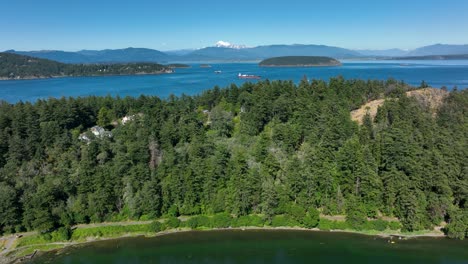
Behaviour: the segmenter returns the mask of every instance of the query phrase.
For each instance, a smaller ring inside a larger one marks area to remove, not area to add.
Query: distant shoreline
[[[171,71],[173,72],[162,71],[164,72],[145,73],[125,74],[116,74],[96,75],[69,75],[49,76],[27,76],[18,78],[14,78],[0,77],[0,81],[12,81],[31,80],[50,79],[65,78],[69,78],[90,77],[102,77],[123,76],[135,76],[150,75],[154,75],[171,74],[175,72]]]

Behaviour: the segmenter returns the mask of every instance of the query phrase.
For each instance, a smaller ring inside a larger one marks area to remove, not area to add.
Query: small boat
[[[217,70],[213,72],[217,74],[223,73],[222,72],[221,70]]]
[[[243,74],[239,73],[238,76],[238,78],[243,79],[259,79],[262,77],[257,75],[253,75]]]

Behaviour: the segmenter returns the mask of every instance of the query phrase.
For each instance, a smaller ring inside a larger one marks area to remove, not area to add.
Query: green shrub
[[[162,224],[158,221],[153,221],[150,225],[149,223],[149,228],[148,226],[149,231],[153,232],[157,232],[155,233],[162,231]]]
[[[216,228],[225,228],[230,226],[233,220],[231,216],[227,213],[221,213],[213,216],[212,221],[211,220],[212,224],[211,227]]]
[[[263,227],[265,224],[265,219],[263,217],[256,215],[251,215],[250,217],[249,215],[250,221],[250,226],[261,227]]]
[[[211,225],[211,221],[209,217],[202,215],[197,215],[190,218],[186,221],[181,223],[182,224],[186,227],[189,227],[193,229],[200,227],[210,227]]]
[[[110,215],[106,217],[105,221],[112,222],[119,222],[126,221],[130,219],[130,211],[128,207],[126,205],[120,213],[115,213],[115,212]]]
[[[184,225],[184,226],[194,229],[201,227],[209,227],[212,225],[211,220],[209,217],[201,215],[197,215],[199,216],[193,216],[183,223]]]
[[[322,230],[327,231],[334,228],[332,228],[332,224],[333,224],[331,220],[325,219],[320,219],[318,226],[319,229]]]
[[[53,242],[62,241],[66,241],[70,239],[71,237],[71,229],[66,227],[60,227],[59,229],[51,233],[51,239]]]
[[[305,216],[302,220],[302,224],[307,228],[314,228],[318,225],[320,220],[319,213],[317,209],[312,207],[313,208],[310,208]]]
[[[284,215],[274,215],[271,222],[271,226],[276,227],[283,227],[288,225],[286,218]]]
[[[378,220],[370,221],[368,221],[370,228],[370,229],[379,231],[383,231],[387,229],[388,223],[389,222],[379,219]]]
[[[180,225],[180,220],[176,217],[169,217],[165,222],[166,229],[167,228],[169,229],[174,228],[178,228]]]
[[[402,228],[400,227],[402,227],[400,223],[396,221],[391,221],[387,223],[388,228],[392,230],[398,230]]]
[[[302,221],[306,215],[306,210],[302,207],[296,204],[292,204],[287,207],[287,211],[286,213],[293,219],[298,222],[302,222]]]
[[[197,221],[198,227],[210,227],[211,225],[211,219],[208,217],[203,215],[199,215],[198,217],[197,215]]]
[[[139,219],[141,221],[148,221],[153,219],[155,218],[149,215],[145,214],[143,215],[141,215]]]
[[[261,217],[257,215],[248,215],[244,216],[241,216],[234,220],[236,220],[237,221],[233,221],[233,225],[237,227],[245,227],[250,226],[259,227],[263,227],[264,225],[264,219]]]
[[[249,222],[249,220],[248,215],[245,215],[241,216],[236,217],[238,218],[233,218],[232,222],[232,226],[235,227],[237,227],[248,226]]]
[[[184,226],[188,227],[192,229],[196,229],[199,225],[198,221],[198,217],[196,216],[189,218],[188,220],[184,222]]]
[[[52,240],[52,236],[51,233],[45,233],[41,236],[45,239],[43,240],[50,241]]]
[[[361,230],[365,228],[367,221],[366,215],[361,211],[357,210],[355,211],[348,211],[348,213],[346,217],[346,222],[350,228],[351,228],[355,230]]]
[[[271,226],[276,227],[287,227],[300,226],[300,223],[288,215],[277,215],[273,217],[271,224]]]
[[[345,230],[350,228],[347,222],[341,221],[331,221],[331,229],[338,230]]]
[[[169,209],[167,213],[167,216],[170,217],[175,217],[179,216],[179,211],[177,206],[176,205],[172,205]]]

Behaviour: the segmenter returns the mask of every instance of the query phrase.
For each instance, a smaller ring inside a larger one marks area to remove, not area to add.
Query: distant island
[[[191,66],[187,64],[173,63],[174,64],[169,64],[165,65],[166,67],[173,68],[191,68]]]
[[[260,67],[310,67],[331,66],[340,66],[341,64],[339,61],[330,57],[316,56],[285,56],[281,57],[275,57],[263,60],[259,64]]]
[[[153,63],[136,63],[114,64],[66,64],[55,61],[10,53],[0,53],[0,80],[25,79],[35,79],[61,77],[92,76],[125,75],[137,75],[152,74],[173,73],[172,68],[164,65]]]
[[[416,56],[412,56],[398,57],[393,57],[388,59],[391,60],[468,60],[468,54],[461,54],[457,55],[436,55]]]

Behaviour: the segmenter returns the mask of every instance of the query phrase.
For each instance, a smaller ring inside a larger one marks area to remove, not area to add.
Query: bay
[[[178,233],[149,238],[142,237],[134,238],[127,238],[90,243],[65,249],[60,252],[51,252],[43,254],[34,259],[33,263],[160,263],[351,263],[403,263],[468,263],[468,241],[451,240],[446,238],[416,238],[405,240],[394,239],[395,243],[389,243],[389,239],[385,238],[346,233],[298,231],[288,230],[225,230],[223,231],[194,231]]]
[[[109,95],[114,96],[127,96],[154,95],[165,98],[171,94],[178,95],[185,94],[190,95],[199,94],[202,90],[210,89],[217,85],[221,87],[226,87],[233,83],[240,85],[249,80],[237,79],[237,73],[261,75],[262,79],[277,80],[293,80],[296,84],[305,76],[310,79],[318,79],[327,80],[331,77],[341,75],[346,78],[371,79],[385,80],[391,78],[404,81],[412,85],[419,85],[423,79],[432,87],[439,87],[446,86],[450,89],[457,85],[459,89],[468,88],[468,60],[458,61],[344,61],[342,67],[294,68],[260,68],[257,63],[234,63],[212,64],[210,68],[202,68],[197,64],[193,64],[191,69],[178,69],[172,74],[123,76],[87,77],[75,77],[29,80],[14,80],[0,81],[0,99],[12,103],[20,101],[34,101],[51,97],[59,98],[63,96],[68,97],[73,97],[94,95],[101,96]],[[218,75],[213,71],[222,71]]]

